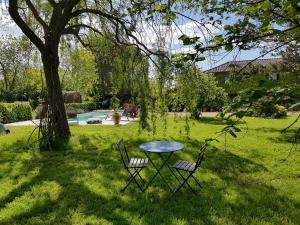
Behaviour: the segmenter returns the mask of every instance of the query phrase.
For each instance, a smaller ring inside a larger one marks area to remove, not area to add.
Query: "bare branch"
[[[64,32],[66,34],[78,34],[80,30],[80,28],[87,28],[91,30],[96,33],[100,34],[102,37],[103,35],[99,30],[92,27],[88,25],[84,24],[75,24],[77,25],[72,25],[66,28]]]
[[[117,30],[119,30],[119,28],[118,24],[121,25],[122,29],[124,30],[126,35],[134,40],[137,44],[141,46],[147,51],[152,54],[156,54],[158,53],[151,50],[144,44],[138,40],[139,39],[128,30],[130,29],[126,27],[126,21],[125,21],[120,18],[104,12],[100,10],[96,9],[89,9],[85,8],[87,9],[82,9],[74,11],[70,16],[70,18],[73,18],[80,15],[85,14],[92,14],[101,16],[108,19],[111,22],[117,27]],[[119,39],[118,37],[118,41],[120,41]],[[124,44],[124,42],[121,43]]]
[[[79,41],[82,45],[82,46],[87,48],[90,47],[89,44],[85,43],[79,35],[80,34],[73,34]]]
[[[281,133],[283,133],[287,131],[289,129],[295,124],[297,123],[300,118],[300,113],[295,120],[287,127],[282,130]]]
[[[44,44],[40,38],[35,34],[21,17],[19,14],[18,9],[18,0],[9,0],[9,10],[8,8],[9,13],[12,18],[20,28],[23,32],[33,43],[40,51],[43,51],[45,47]]]
[[[261,55],[260,55],[252,60],[251,60],[237,72],[239,74],[240,73],[247,67],[255,61],[260,58],[276,50],[281,48],[286,45],[287,45],[291,42],[295,40],[290,40],[288,41],[287,41],[278,46],[275,47]]]
[[[42,25],[44,29],[48,29],[48,25],[46,23],[40,16],[38,12],[30,0],[25,0],[29,8],[32,12],[35,19]]]

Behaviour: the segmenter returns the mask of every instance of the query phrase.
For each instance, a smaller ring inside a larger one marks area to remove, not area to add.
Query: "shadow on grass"
[[[199,119],[195,121],[197,121],[208,124],[215,125],[226,125],[231,124],[230,121],[227,121],[219,117],[202,117]],[[244,124],[247,122],[241,121],[236,122],[232,121],[236,124],[234,125]]]
[[[298,130],[297,128],[292,128],[283,133],[281,133],[282,129],[280,128],[256,128],[255,131],[260,132],[271,134],[269,135],[271,136],[267,138],[273,142],[278,143],[294,143],[296,134],[297,134]],[[277,135],[277,137],[275,136],[274,138],[274,135]]]
[[[7,157],[6,167],[8,168],[1,178],[9,178],[18,180],[33,170],[39,171],[34,176],[29,177],[27,181],[17,186],[0,199],[0,215],[6,212],[4,217],[0,218],[0,224],[104,224],[108,223],[129,225],[130,224],[229,224],[269,223],[280,224],[287,222],[299,224],[300,219],[296,209],[299,205],[279,193],[276,189],[256,179],[251,174],[259,172],[268,172],[265,167],[252,161],[229,152],[216,149],[208,151],[201,169],[195,174],[199,179],[203,178],[203,188],[196,197],[186,189],[173,196],[167,192],[163,185],[151,188],[146,193],[142,193],[132,184],[125,193],[118,192],[126,182],[127,174],[123,169],[118,153],[114,148],[112,140],[98,135],[97,140],[111,141],[104,147],[99,146],[87,136],[80,135],[77,140],[83,146],[81,150],[69,148],[65,153],[48,152],[32,155],[30,163],[22,157],[16,159],[14,154],[19,154],[18,147],[21,143],[16,143],[9,146],[0,155],[9,152],[13,155]],[[147,140],[141,138],[127,141],[131,155],[143,155],[141,151],[137,151],[139,145]],[[46,187],[50,183],[59,189],[59,194],[56,198],[51,196],[53,191],[50,186],[46,191],[46,195],[40,201],[37,193],[45,191],[41,186]],[[179,154],[180,158],[195,159],[197,152],[193,150],[186,153]],[[192,139],[188,146],[196,150],[201,142]],[[147,179],[153,173],[153,169],[147,168],[144,174]],[[22,210],[20,201],[28,206],[26,210]],[[17,167],[19,172],[12,173]],[[177,154],[173,160],[177,160]]]

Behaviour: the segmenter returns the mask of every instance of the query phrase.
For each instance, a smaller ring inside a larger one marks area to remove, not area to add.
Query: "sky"
[[[158,26],[154,24],[151,25],[147,24],[140,24],[141,31],[136,34],[141,42],[146,44],[150,48],[154,47],[158,43],[160,43],[156,34],[159,33],[163,34],[165,38],[163,45],[167,47],[172,53],[177,52],[189,52],[193,50],[189,47],[184,47],[178,39],[183,33],[189,36],[197,36],[201,37],[201,41],[205,39],[202,37],[208,37],[209,33],[205,29],[200,30],[198,25],[194,22],[185,20],[181,20],[177,25],[173,24],[172,26],[167,28],[163,26]],[[219,56],[212,56],[206,58],[208,59],[198,64],[201,69],[206,70],[230,61],[237,60],[249,60],[254,59],[260,56],[260,49],[254,49],[250,50],[244,51],[239,52],[235,51],[228,53],[224,51],[221,51],[216,54]],[[0,35],[7,35],[18,36],[22,34],[21,30],[11,21],[4,3],[0,0]],[[217,28],[207,25],[212,34],[217,34],[221,32],[222,27]],[[268,58],[272,57],[270,54],[263,57],[264,58]]]

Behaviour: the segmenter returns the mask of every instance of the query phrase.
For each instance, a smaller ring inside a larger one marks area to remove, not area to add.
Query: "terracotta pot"
[[[113,112],[112,117],[112,119],[115,125],[118,125],[120,123],[121,119],[121,115],[119,113],[115,112]]]

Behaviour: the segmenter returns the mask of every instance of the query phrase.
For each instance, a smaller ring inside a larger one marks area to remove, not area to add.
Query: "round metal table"
[[[145,153],[150,162],[156,170],[157,171],[152,177],[146,186],[144,190],[147,190],[154,181],[157,176],[159,175],[172,193],[174,191],[173,190],[170,185],[161,173],[161,170],[166,166],[170,171],[173,176],[179,181],[178,177],[176,175],[169,164],[168,165],[168,160],[170,159],[174,152],[179,151],[181,151],[184,147],[184,145],[178,142],[172,141],[154,141],[152,142],[147,142],[140,145],[140,149]],[[162,165],[155,165],[155,164],[151,158],[151,153],[155,153],[158,154],[162,161]]]

